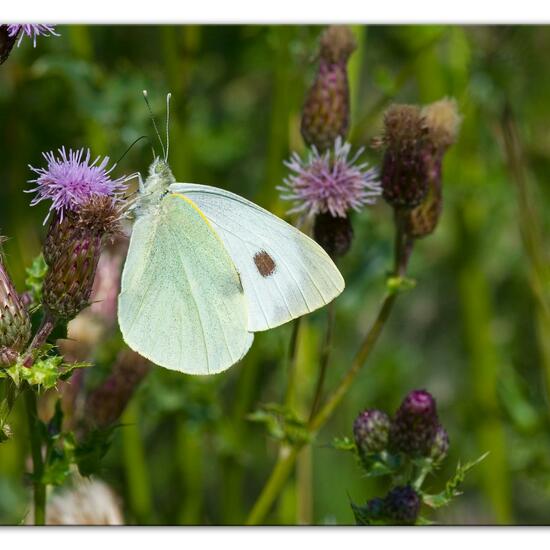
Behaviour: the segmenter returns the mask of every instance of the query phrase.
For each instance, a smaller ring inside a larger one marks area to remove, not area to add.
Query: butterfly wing
[[[211,223],[223,241],[240,275],[248,306],[248,330],[255,332],[272,328],[326,305],[343,291],[345,284],[340,272],[326,253],[317,243],[289,224],[257,205],[237,195],[224,190],[204,185],[175,183],[170,186],[169,191],[182,194],[194,201]]]
[[[246,303],[237,271],[219,236],[193,203],[186,198],[171,194],[164,197],[156,213],[141,216],[135,222],[122,277],[118,311],[119,324],[125,341],[131,348],[160,366],[192,374],[211,374],[225,370],[242,358],[251,345],[253,337],[247,330],[247,316]]]

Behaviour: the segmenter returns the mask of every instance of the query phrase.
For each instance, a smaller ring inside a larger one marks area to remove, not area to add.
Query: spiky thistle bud
[[[4,63],[9,56],[14,46],[17,39],[17,33],[13,35],[10,33],[9,26],[4,24],[5,25],[0,25],[0,65]]]
[[[361,412],[356,418],[354,422],[353,428],[355,443],[362,459],[369,454],[383,451],[386,447],[388,443],[388,439],[391,422],[389,416],[380,410],[372,409]]]
[[[437,464],[441,463],[446,457],[448,453],[449,447],[449,437],[447,432],[442,425],[438,425],[432,444],[430,451],[429,457]]]
[[[405,453],[411,456],[429,456],[439,423],[437,415],[435,398],[426,390],[414,390],[409,393],[403,401],[392,420],[389,436],[389,446],[392,450]]]
[[[428,159],[428,191],[425,197],[419,205],[402,213],[404,229],[409,236],[415,238],[422,238],[432,233],[437,226],[443,208],[442,183],[442,162],[444,154],[449,147],[456,141],[461,120],[455,100],[446,98],[428,105],[422,109],[421,113],[427,130],[427,139],[431,146],[431,153]]]
[[[304,140],[308,146],[315,146],[320,153],[330,149],[338,136],[345,140],[349,125],[349,88],[347,70],[347,60],[356,47],[355,39],[348,26],[332,26],[325,30],[320,40],[319,66],[314,82],[307,94],[302,112],[301,131]]]
[[[54,318],[72,319],[84,308],[88,305],[91,294],[102,243],[107,236],[111,236],[119,231],[120,212],[112,197],[96,195],[81,205],[76,211],[68,211],[62,221],[56,213],[51,221],[44,246],[44,257],[49,268],[44,281],[43,290],[43,306]]]
[[[13,284],[5,268],[1,251],[0,249],[0,366],[6,366],[12,364],[17,358],[18,352],[22,351],[30,338],[31,326],[28,313],[15,289]],[[0,247],[3,240],[0,236]]]
[[[374,146],[378,148],[385,148],[381,172],[381,180],[384,199],[396,209],[410,209],[420,204],[428,192],[430,173],[430,161],[432,153],[432,147],[428,137],[428,132],[425,121],[420,108],[412,105],[400,105],[396,104],[389,107],[384,116],[384,134],[375,140]]]
[[[383,506],[383,514],[385,518],[393,523],[401,525],[414,525],[417,519],[421,505],[421,499],[417,492],[410,486],[398,486],[391,490],[384,499]]]
[[[139,384],[149,371],[150,367],[149,361],[131,350],[124,350],[120,354],[109,377],[87,397],[85,407],[85,419],[88,426],[95,428],[107,428],[118,420]]]

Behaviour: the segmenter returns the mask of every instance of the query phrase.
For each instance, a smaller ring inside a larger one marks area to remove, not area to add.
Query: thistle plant
[[[354,36],[348,26],[331,26],[326,29],[320,38],[319,63],[315,79],[308,92],[302,109],[301,132],[309,151],[305,160],[295,152],[284,164],[291,172],[279,189],[282,199],[291,201],[295,204],[288,214],[299,214],[313,221],[313,235],[334,260],[343,256],[349,251],[353,236],[353,230],[349,215],[350,211],[360,212],[364,206],[374,204],[381,191],[376,169],[369,167],[367,162],[359,160],[364,150],[361,146],[352,154],[352,146],[345,141],[349,131],[350,113],[349,87],[347,69],[347,62],[356,47]]]
[[[51,201],[47,222],[48,226],[42,253],[29,271],[29,289],[24,302],[13,286],[2,261],[0,266],[0,357],[2,364],[0,375],[5,381],[6,395],[0,407],[0,423],[4,436],[12,435],[6,420],[19,395],[24,395],[26,401],[33,463],[34,522],[43,525],[46,515],[46,486],[62,484],[76,465],[86,476],[93,472],[92,463],[97,463],[108,447],[108,434],[99,435],[94,429],[83,432],[80,440],[64,426],[64,413],[58,400],[53,416],[45,423],[37,414],[37,397],[46,390],[57,387],[72,376],[76,368],[88,366],[87,362],[66,362],[49,340],[55,328],[62,332],[66,324],[90,304],[97,266],[103,245],[119,233],[122,213],[121,194],[125,188],[126,178],[112,179],[110,175],[115,166],[107,169],[108,157],[91,160],[90,151],[62,149],[56,155],[52,152],[44,155],[48,167],[30,169],[35,172],[32,206],[44,200]],[[100,394],[95,397],[95,414],[101,427],[116,420],[116,406],[123,407],[131,393],[132,384],[127,370],[121,369],[124,384],[117,403],[116,384],[107,383],[111,414],[102,413]],[[31,338],[31,314],[34,319],[41,311],[42,319]]]
[[[406,276],[414,241],[434,231],[441,211],[442,156],[457,138],[460,120],[454,100],[445,99],[424,108],[411,105],[391,105],[385,113],[383,134],[373,141],[374,148],[383,153],[379,172],[363,163],[356,164],[362,150],[349,157],[351,146],[344,142],[349,128],[349,93],[346,64],[355,46],[349,29],[330,27],[322,34],[318,73],[304,103],[301,126],[302,136],[310,150],[305,161],[295,152],[285,164],[292,171],[280,188],[283,199],[293,201],[291,212],[302,214],[302,220],[313,220],[313,236],[336,261],[346,253],[351,245],[353,234],[350,211],[357,215],[364,205],[373,203],[380,193],[394,210],[395,237],[393,270],[387,280],[387,292],[371,326],[367,331],[348,369],[324,401],[323,392],[335,323],[334,304],[329,304],[327,328],[320,353],[319,372],[309,416],[305,421],[288,407],[288,397],[284,407],[270,405],[252,415],[253,420],[264,422],[270,434],[281,441],[279,457],[247,520],[249,524],[261,523],[286,482],[301,449],[312,442],[316,434],[336,410],[370,355],[390,315],[398,295],[414,286]],[[443,460],[448,448],[448,437],[444,429],[427,413],[429,433],[408,428],[422,425],[422,413],[413,422],[404,409],[400,422],[405,426],[399,430],[382,411],[366,411],[355,423],[353,432],[362,437],[356,448],[368,466],[369,449],[378,450],[385,445],[395,445],[395,453],[402,454],[401,447],[418,445],[422,458],[434,465]],[[407,523],[416,515],[416,498],[407,487],[407,483],[401,483],[401,489],[393,494],[385,506]],[[292,367],[298,343],[298,323],[295,323],[290,346],[290,389],[293,381]],[[379,510],[382,499],[369,505]],[[406,405],[413,408],[419,404],[412,402]]]
[[[422,108],[414,105],[393,104],[384,113],[384,132],[372,142],[374,147],[383,151],[381,178],[384,199],[393,207],[396,230],[396,267],[399,271],[400,266],[410,255],[415,239],[427,236],[436,229],[442,210],[442,168],[443,156],[450,146],[456,141],[460,124],[460,118],[455,100],[443,99]]]
[[[350,451],[355,455],[366,477],[387,478],[389,487],[386,496],[370,498],[364,505],[350,503],[358,525],[412,525],[429,522],[419,514],[423,506],[433,509],[448,505],[461,494],[460,486],[467,471],[484,459],[486,455],[464,465],[458,465],[455,474],[446,482],[444,490],[439,493],[431,494],[423,486],[427,484],[432,485],[438,470],[447,456],[449,449],[449,437],[438,417],[435,398],[426,390],[413,390],[406,396],[393,417],[380,410],[372,409],[361,412],[356,418],[353,425],[353,442],[349,439],[335,440],[334,446],[339,449]]]

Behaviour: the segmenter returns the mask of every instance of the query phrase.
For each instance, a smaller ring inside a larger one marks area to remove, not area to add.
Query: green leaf
[[[67,380],[75,369],[88,367],[92,364],[85,362],[65,363],[63,357],[58,355],[45,355],[35,360],[31,367],[27,367],[19,362],[6,369],[0,371],[0,378],[10,378],[16,386],[20,386],[22,382],[26,382],[32,386],[38,386],[38,389],[47,390],[56,387],[59,380]],[[53,347],[46,345],[43,349],[48,351]]]
[[[42,298],[42,293],[43,281],[48,269],[48,267],[41,252],[33,261],[32,265],[26,269],[27,275],[25,282],[32,303],[28,306],[31,311],[36,308],[41,304]]]
[[[416,280],[410,278],[393,276],[388,278],[386,284],[388,292],[392,294],[395,293],[404,292],[412,290],[416,285]]]
[[[334,438],[331,445],[335,449],[345,451],[350,451],[355,453],[357,452],[355,443],[348,437],[347,436],[340,438]]]
[[[117,426],[114,426],[107,429],[98,429],[90,431],[87,435],[84,440],[76,445],[74,456],[78,468],[81,475],[87,477],[98,472],[101,461],[109,449],[113,439],[113,434]]]
[[[290,409],[282,405],[272,403],[263,405],[261,408],[247,416],[248,420],[264,424],[270,436],[282,441],[285,441],[291,444],[300,444],[310,442],[312,437],[305,423],[297,417],[295,413]]]
[[[384,518],[382,509],[380,507],[364,505],[363,507],[356,504],[350,499],[350,503],[354,516],[357,525],[363,526],[376,525],[387,525],[392,523],[386,518]]]
[[[444,490],[440,493],[431,495],[426,493],[422,494],[423,503],[433,508],[439,508],[447,505],[455,498],[461,495],[460,487],[464,480],[466,473],[487,457],[489,453],[487,452],[474,461],[469,462],[462,466],[458,464],[454,476],[447,482]]]

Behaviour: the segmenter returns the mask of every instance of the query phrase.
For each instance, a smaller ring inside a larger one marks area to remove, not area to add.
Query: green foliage
[[[464,481],[467,472],[486,458],[489,453],[487,452],[474,461],[467,462],[465,465],[458,464],[454,475],[446,482],[445,489],[441,492],[437,494],[431,494],[423,493],[422,498],[424,503],[432,508],[439,508],[448,505],[455,498],[462,494],[460,488]]]
[[[75,369],[88,367],[92,365],[87,362],[80,362],[66,363],[62,357],[52,353],[52,346],[46,345],[36,354],[38,356],[30,366],[24,365],[22,359],[7,369],[0,370],[0,379],[10,379],[17,387],[26,382],[32,386],[36,386],[38,391],[43,391],[57,387],[59,381],[63,381],[67,380]]]
[[[463,119],[458,142],[449,150],[443,165],[443,212],[436,233],[415,243],[408,275],[417,282],[413,292],[402,292],[368,364],[318,440],[329,441],[334,434],[349,432],[350,421],[366,403],[391,409],[410,388],[438,388],[440,415],[452,437],[451,455],[434,476],[428,475],[422,486],[437,494],[439,483],[453,477],[458,457],[491,454],[468,474],[452,504],[453,522],[547,524],[550,501],[550,452],[548,392],[550,385],[549,319],[543,274],[548,271],[549,185],[550,57],[541,54],[550,48],[550,28],[543,26],[356,26],[359,48],[353,55],[351,141],[354,149],[365,145],[364,158],[377,167],[381,156],[368,145],[382,127],[383,111],[391,101],[424,104],[448,96],[456,97]],[[0,68],[0,119],[6,135],[0,153],[0,216],[7,267],[17,289],[29,288],[33,309],[38,305],[45,264],[39,254],[45,233],[46,204],[29,207],[29,165],[43,166],[42,152],[62,147],[90,147],[92,156],[108,155],[115,161],[136,137],[153,134],[140,91],[147,88],[156,114],[162,115],[166,91],[172,91],[171,154],[177,179],[216,185],[240,194],[284,217],[288,207],[274,189],[288,173],[282,162],[294,150],[304,152],[299,127],[304,94],[313,77],[319,26],[93,26],[59,26],[61,37],[21,43]],[[325,330],[324,310],[305,317],[300,342],[294,413],[262,411],[259,424],[245,419],[262,404],[281,400],[288,374],[285,369],[289,326],[258,334],[245,360],[222,375],[198,379],[154,368],[133,398],[135,439],[116,437],[105,455],[100,440],[82,448],[84,471],[98,465],[121,498],[127,522],[223,524],[242,523],[271,473],[275,445],[263,436],[266,426],[284,441],[290,439],[294,421],[301,432],[316,384],[318,348]],[[339,263],[347,288],[336,303],[335,328],[325,386],[325,396],[341,378],[374,316],[384,292],[405,289],[410,283],[385,277],[392,264],[393,215],[381,199],[376,206],[352,215],[354,238],[350,252]],[[383,493],[390,476],[358,476],[357,462],[313,443],[266,518],[266,523],[348,523],[354,519],[344,491],[348,490],[359,504],[367,493]],[[19,392],[10,376],[0,378],[0,524],[19,524],[29,507],[28,490],[20,482],[30,453],[24,408],[6,394]],[[94,327],[88,310],[77,322],[79,334],[68,343],[82,361],[94,361],[94,368],[74,371],[66,392],[77,387],[77,375],[84,374],[84,393],[106,377],[123,346],[116,325],[108,327],[93,350],[86,349]],[[131,149],[112,174],[146,173],[152,154],[145,140]],[[511,163],[503,145],[502,119],[506,105],[513,110],[520,155]],[[55,359],[40,374],[56,388]],[[436,524],[446,521],[445,509],[425,507]],[[135,507],[132,495],[140,492],[152,497]],[[71,454],[69,438],[56,452]],[[372,463],[370,471],[390,467],[385,462]],[[144,465],[137,476],[127,475],[137,463]],[[67,468],[59,458],[59,472]]]
[[[299,444],[311,441],[311,436],[304,422],[289,408],[279,404],[273,403],[268,403],[247,416],[248,420],[259,423],[264,424],[269,435],[277,440],[294,444]]]
[[[30,300],[29,309],[32,311],[38,308],[41,303],[43,281],[48,269],[42,253],[39,253],[34,259],[30,267],[26,269],[27,276],[25,282]]]
[[[389,293],[394,293],[407,292],[415,288],[416,284],[416,280],[406,277],[398,277],[392,276],[387,279],[387,289]]]

